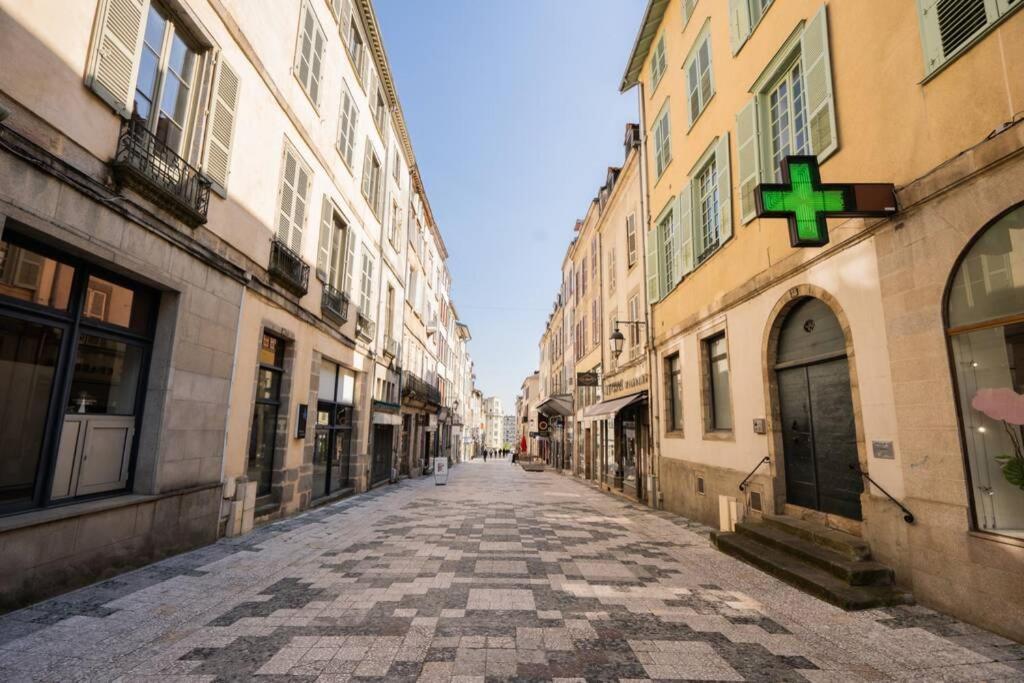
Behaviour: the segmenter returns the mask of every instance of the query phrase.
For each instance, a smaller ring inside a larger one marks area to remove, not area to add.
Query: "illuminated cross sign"
[[[761,184],[755,188],[756,216],[766,218],[788,218],[790,239],[792,247],[818,247],[829,243],[826,217],[864,217],[893,215],[897,209],[894,185],[881,183],[847,184],[821,184],[817,158],[813,156],[788,156],[781,163],[782,184]]]

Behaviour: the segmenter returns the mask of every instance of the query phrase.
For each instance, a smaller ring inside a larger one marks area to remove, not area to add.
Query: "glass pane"
[[[256,399],[266,401],[277,401],[279,397],[280,377],[281,372],[265,368],[260,368],[258,374]]]
[[[139,118],[148,119],[149,111],[149,103],[154,99],[159,66],[159,56],[147,47],[143,47],[141,54],[139,70],[136,87],[136,100],[141,97],[145,103],[145,111],[141,111],[137,105],[136,114]]]
[[[146,25],[144,38],[145,44],[158,54],[162,49],[166,27],[166,22],[154,6],[150,6]]]
[[[330,459],[331,433],[323,430],[317,431],[314,445],[312,495],[315,498],[325,495],[328,491],[327,487],[328,471],[328,460]]]
[[[338,395],[337,402],[348,405],[352,405],[354,401],[354,374],[350,371],[341,368],[340,375],[340,385]]]
[[[184,126],[188,104],[189,87],[173,74],[168,74],[165,81],[161,104],[161,113],[173,120],[171,121],[180,128]]]
[[[162,142],[171,150],[179,154],[183,137],[183,129],[172,120],[162,111],[161,111],[157,125],[157,129],[155,133],[156,138]],[[175,163],[171,155],[165,155],[165,162],[171,164]]]
[[[15,428],[0,429],[0,503],[31,500],[40,457],[48,406],[63,332],[58,328],[0,316],[0,387],[19,387],[18,391],[0,391],[0,424]]]
[[[278,338],[268,334],[263,334],[259,356],[259,363],[276,367],[283,367],[284,342]]]
[[[186,86],[191,85],[195,61],[195,54],[184,42],[178,34],[173,37],[169,62],[170,67],[184,82]]]
[[[142,350],[119,341],[86,334],[79,336],[74,373],[67,408],[67,413],[86,414],[134,415],[139,376],[142,360]]]
[[[247,473],[250,480],[258,481],[257,495],[268,495],[271,491],[271,479],[276,438],[277,434],[277,419],[278,411],[277,406],[268,404],[256,404],[254,408],[252,430],[250,438],[250,449]]]
[[[144,292],[118,285],[96,276],[89,276],[83,312],[83,317],[126,328],[140,334],[149,334],[156,305],[155,297]]]
[[[971,248],[954,277],[949,299],[949,323],[951,328],[1011,316],[1024,315],[1024,205],[1011,212],[987,229]]]
[[[60,310],[67,310],[74,273],[74,268],[68,264],[62,263],[6,241],[0,241],[0,295]]]
[[[349,478],[351,435],[350,430],[340,430],[335,433],[334,448],[331,461],[330,486],[330,491],[336,491],[348,484]]]
[[[958,388],[973,488],[971,492],[975,507],[976,523],[980,529],[1007,533],[1024,538],[1024,490],[1007,478],[1002,466],[1024,458],[1019,449],[1024,440],[1024,430],[1009,413],[1024,391],[1024,322],[952,336],[952,341]]]
[[[710,362],[710,370],[713,398],[712,428],[716,430],[732,430],[732,422],[730,401],[729,372],[726,348],[725,338],[721,337],[711,342],[709,346]]]
[[[337,377],[338,365],[328,361],[323,361],[321,365],[320,374],[320,381],[318,391],[318,398],[324,401],[334,402],[336,398]]]

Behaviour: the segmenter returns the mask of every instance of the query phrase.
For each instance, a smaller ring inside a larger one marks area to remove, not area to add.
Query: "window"
[[[731,41],[733,54],[738,52],[761,19],[774,0],[729,0],[730,8],[730,25]]]
[[[697,0],[682,0],[682,10],[683,22],[684,28],[693,14]]]
[[[359,311],[364,317],[372,319],[372,278],[374,266],[374,261],[368,252],[368,249],[364,249],[362,261],[362,278],[360,294],[360,302]]]
[[[592,342],[595,347],[600,345],[600,329],[599,304],[596,299],[592,301],[591,311],[592,325]]]
[[[581,263],[581,269],[579,274],[580,278],[580,297],[586,296],[587,284],[588,279],[587,276],[587,260],[584,256]]]
[[[198,52],[183,33],[158,5],[151,3],[145,24],[134,97],[133,118],[143,122],[157,138],[175,152],[181,155],[187,133],[189,115],[198,67]]]
[[[396,146],[393,153],[393,164],[392,169],[394,178],[399,187],[401,186],[401,158],[398,147]]]
[[[688,58],[684,68],[686,74],[689,109],[689,122],[691,126],[703,111],[714,93],[712,73],[709,23],[704,29],[694,49]]]
[[[664,35],[659,40],[652,54],[650,67],[651,77],[651,93],[653,94],[666,70],[666,55]]]
[[[387,293],[385,315],[385,339],[391,339],[394,337],[394,317],[395,291],[393,286],[389,283]]]
[[[388,232],[388,240],[392,245],[396,245],[397,236],[399,233],[399,225],[401,217],[400,213],[400,209],[397,201],[393,200],[392,203],[391,219]]]
[[[374,213],[379,216],[381,212],[382,185],[382,171],[380,159],[367,138],[365,150],[362,184],[362,194],[367,200]]]
[[[279,189],[279,203],[277,233],[277,238],[296,254],[301,253],[302,238],[309,197],[311,173],[291,146],[286,142],[281,182]]]
[[[608,254],[608,292],[614,292],[616,284],[616,267],[615,248],[612,244]]]
[[[659,221],[657,229],[659,234],[661,250],[660,261],[662,265],[663,290],[666,294],[673,289],[677,281],[676,276],[676,229],[673,212],[670,207]]]
[[[770,168],[775,174],[776,182],[781,182],[781,174],[780,165],[783,158],[790,155],[800,155],[809,153],[809,138],[802,67],[799,58],[784,73],[767,94],[770,153]]]
[[[338,150],[345,164],[351,171],[354,159],[356,129],[358,117],[358,110],[347,84],[342,82],[341,107],[339,119],[339,127]]]
[[[383,132],[385,128],[387,113],[387,107],[385,99],[382,92],[378,89],[375,94],[373,113],[374,121],[379,131]]]
[[[924,50],[926,73],[931,74],[969,48],[993,26],[1024,5],[1020,0],[919,0],[918,4],[922,17],[922,42]]]
[[[715,157],[713,156],[698,174],[695,183],[697,205],[695,215],[700,243],[700,251],[697,262],[703,261],[715,250],[719,247],[721,234],[720,212],[718,188],[718,177]]]
[[[326,40],[325,35],[310,6],[304,3],[302,10],[302,15],[297,43],[295,60],[293,70],[301,85],[315,107],[319,106],[320,102],[322,73]]]
[[[831,75],[826,6],[822,7],[807,23],[803,31],[792,35],[769,63],[770,67],[759,76],[753,87],[756,96],[736,114],[736,126],[741,217],[744,223],[753,220],[756,212],[754,189],[759,183],[780,177],[779,163],[788,154],[813,154],[823,163],[838,147],[835,107]]]
[[[644,338],[641,332],[641,326],[637,324],[633,324],[629,326],[629,332],[628,336],[630,347],[630,358],[635,358],[639,357],[644,345]],[[640,321],[642,313],[640,307],[639,297],[635,295],[628,300],[628,310],[629,320],[634,321]]]
[[[946,312],[959,410],[962,418],[963,435],[974,526],[979,530],[1024,538],[1024,482],[1014,478],[1014,472],[1024,468],[1024,426],[1005,420],[1008,403],[1024,393],[1024,262],[1020,237],[1024,232],[1024,207],[1018,207],[989,226],[973,244],[952,276]]]
[[[627,255],[627,267],[632,268],[635,264],[637,260],[637,246],[636,237],[635,214],[630,214],[626,220],[626,233]]]
[[[338,290],[342,289],[343,285],[342,281],[344,274],[350,266],[346,261],[348,242],[351,236],[347,222],[329,198],[325,195],[321,224],[317,263],[317,276],[326,284]]]
[[[348,32],[346,43],[347,51],[352,61],[357,79],[362,83],[365,57],[365,44],[354,17],[349,23]]]
[[[594,237],[591,242],[591,279],[596,280],[598,273],[599,264],[598,251],[598,238]]]
[[[665,388],[665,432],[675,432],[679,433],[683,431],[682,399],[681,392],[681,374],[680,357],[677,353],[664,358]]]
[[[704,352],[705,370],[705,420],[707,432],[732,431],[732,419],[729,380],[729,369],[725,333],[720,333],[702,342]]]
[[[655,122],[654,129],[655,161],[656,177],[660,178],[664,171],[667,167],[671,160],[671,145],[670,138],[669,107],[667,102]]]

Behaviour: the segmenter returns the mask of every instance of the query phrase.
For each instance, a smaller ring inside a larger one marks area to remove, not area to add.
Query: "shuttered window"
[[[614,292],[616,283],[616,259],[615,248],[613,244],[609,250],[607,259],[608,261],[608,288],[609,292]]]
[[[358,112],[355,101],[347,85],[342,82],[341,105],[339,120],[339,127],[338,150],[343,160],[350,170],[353,166]]]
[[[737,53],[756,27],[767,10],[774,0],[729,0],[729,13],[731,44],[733,53]]]
[[[365,60],[365,43],[354,18],[351,18],[347,25],[346,48],[354,66],[354,71],[361,84],[365,78],[363,73]]]
[[[659,262],[662,280],[661,291],[664,295],[671,291],[677,282],[678,262],[676,223],[673,208],[670,207],[664,211],[657,224],[659,243]]]
[[[771,88],[767,94],[768,128],[768,139],[771,151],[769,167],[775,175],[776,182],[781,182],[781,162],[786,156],[808,154],[810,141],[802,67],[799,58]]]
[[[301,253],[303,229],[308,206],[311,178],[310,170],[302,163],[294,149],[286,144],[279,194],[279,204],[276,236],[294,252]]]
[[[366,140],[365,147],[364,164],[361,188],[364,196],[377,216],[381,214],[382,176],[382,169],[381,162],[368,139]]]
[[[651,93],[655,90],[666,70],[666,50],[665,48],[664,35],[658,41],[652,54],[650,67],[651,77]]]
[[[685,26],[689,21],[693,14],[697,1],[698,0],[682,0],[682,5],[683,25]]]
[[[671,160],[671,151],[670,128],[669,117],[670,109],[667,101],[661,113],[655,121],[654,130],[655,162],[656,177],[660,178],[666,168]]]
[[[627,268],[632,268],[636,262],[637,256],[636,231],[635,220],[635,214],[630,214],[626,220],[626,234],[627,256]]]
[[[315,107],[320,105],[323,64],[326,41],[325,35],[312,9],[308,4],[303,3],[294,66],[294,73]]]
[[[1011,12],[1024,6],[1023,0],[919,0],[926,73],[930,74],[966,50],[993,25]]]
[[[217,75],[213,89],[213,100],[204,156],[204,171],[213,183],[214,187],[223,194],[226,193],[227,181],[230,169],[230,160],[234,127],[237,115],[240,85],[238,76],[221,57],[217,70]]]
[[[692,125],[703,111],[714,92],[711,58],[711,47],[709,25],[706,25],[702,33],[684,66],[687,82],[689,124]]]
[[[87,85],[124,117],[131,116],[138,63],[137,56],[140,52],[148,4],[147,0],[107,0],[99,5],[90,69],[86,81]]]
[[[372,293],[373,282],[372,281],[374,265],[374,261],[368,252],[368,249],[364,249],[362,264],[362,278],[360,298],[360,313],[365,317],[372,319],[371,311]]]
[[[344,272],[351,265],[346,262],[348,240],[351,239],[351,231],[346,220],[332,201],[325,194],[323,202],[316,270],[317,277],[327,284],[337,289],[342,289]]]

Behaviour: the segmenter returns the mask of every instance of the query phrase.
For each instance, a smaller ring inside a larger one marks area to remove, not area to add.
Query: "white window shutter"
[[[318,244],[318,248],[316,266],[316,276],[326,283],[328,280],[328,272],[330,261],[330,250],[332,237],[333,221],[333,207],[329,197],[325,194],[323,200],[322,214]]]
[[[729,12],[730,36],[732,51],[734,55],[738,52],[746,41],[751,31],[751,19],[747,0],[729,0]]]
[[[719,140],[716,146],[715,153],[717,176],[717,184],[719,203],[720,235],[720,244],[724,244],[733,235],[732,218],[732,209],[730,161],[729,135],[727,131]]]
[[[693,270],[694,264],[694,222],[692,216],[692,182],[687,182],[677,198],[679,229],[679,241],[680,267],[679,272],[680,276],[684,276]]]
[[[227,181],[230,170],[230,159],[233,137],[233,132],[238,103],[240,82],[237,75],[222,57],[218,60],[217,73],[212,92],[213,101],[208,119],[209,124],[207,132],[206,147],[204,151],[204,172],[222,194],[226,194]]]
[[[823,161],[838,148],[838,144],[828,37],[827,5],[822,5],[819,11],[808,23],[801,37],[801,51],[805,74],[808,116],[812,151],[818,158],[819,162]]]
[[[737,115],[738,173],[740,200],[740,212],[741,220],[744,224],[754,218],[756,211],[754,192],[755,188],[761,181],[761,161],[758,122],[758,103],[756,95]]]
[[[647,296],[649,304],[653,304],[661,299],[660,286],[661,280],[658,254],[660,245],[659,232],[658,228],[654,227],[646,233],[647,287]]]
[[[341,30],[347,46],[349,34],[351,27],[353,12],[352,0],[341,0],[340,22]]]
[[[348,295],[351,302],[355,299],[353,288],[353,272],[356,266],[355,256],[356,256],[356,240],[353,229],[347,230],[347,254],[344,272],[345,284],[345,291]]]
[[[301,254],[303,232],[309,196],[309,186],[310,182],[308,170],[299,163],[296,180],[292,227],[289,243],[289,248],[297,254]]]
[[[149,8],[149,0],[107,0],[99,5],[90,70],[86,79],[86,85],[125,118],[130,117],[133,107],[134,91],[138,70],[138,59],[143,37],[143,31]]]
[[[290,150],[286,148],[279,195],[279,211],[277,231],[277,238],[287,245],[290,237],[295,197],[294,187],[298,168],[298,162]]]
[[[371,166],[371,150],[369,140],[367,140],[364,153],[364,158],[363,173],[361,183],[361,190],[364,196],[369,200],[370,194]]]

